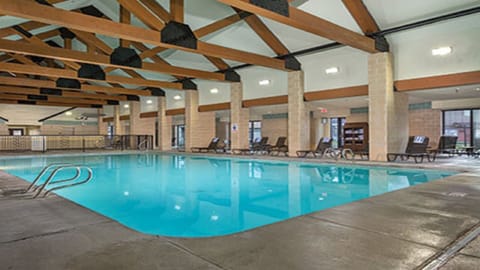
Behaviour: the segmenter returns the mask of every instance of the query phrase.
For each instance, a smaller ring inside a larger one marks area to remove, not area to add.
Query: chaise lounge
[[[332,146],[332,138],[328,137],[322,137],[319,141],[315,150],[298,150],[296,153],[299,158],[303,158],[308,156],[308,154],[312,154],[313,157],[320,157],[320,159],[324,155],[326,150]]]
[[[428,144],[429,142],[429,138],[425,136],[410,136],[408,142],[406,149],[404,153],[387,153],[387,160],[390,162],[396,161],[399,157],[402,161],[406,161],[410,158],[414,159],[415,163],[422,163],[425,157],[430,161],[433,161],[432,156],[427,151]]]
[[[216,152],[218,148],[219,138],[217,137],[213,137],[211,141],[207,147],[192,147],[191,150],[192,152],[197,153],[201,152],[206,153],[211,151]]]
[[[288,152],[288,146],[285,144],[287,140],[287,137],[285,137],[281,136],[283,137],[278,137],[276,144],[272,146],[268,144],[265,151],[271,155],[278,155],[281,153],[282,153],[286,156]]]

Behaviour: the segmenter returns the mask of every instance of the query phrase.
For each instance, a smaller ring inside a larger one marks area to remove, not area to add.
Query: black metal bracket
[[[375,49],[381,52],[389,52],[389,44],[385,37],[383,36],[378,36],[374,35],[373,37],[375,41]]]
[[[196,84],[190,79],[185,79],[181,81],[183,88],[183,89],[188,90],[197,90],[198,88]]]
[[[17,102],[18,104],[29,105],[36,105],[36,102],[35,101],[27,100],[18,100]]]
[[[193,49],[197,49],[197,39],[195,35],[191,29],[188,25],[173,21],[169,21],[161,31],[161,42],[175,45]]]
[[[72,39],[76,38],[76,36],[73,32],[68,29],[64,27],[62,27],[58,29],[62,38],[65,39]]]
[[[126,95],[128,101],[140,101],[140,100],[139,96],[133,95]]]
[[[104,13],[99,10],[95,7],[91,5],[86,7],[80,8],[80,11],[84,14],[97,17],[103,17],[104,15]]]
[[[59,89],[47,88],[40,88],[40,94],[45,95],[49,95],[62,96],[63,91]]]
[[[283,58],[285,62],[285,68],[289,69],[290,70],[294,70],[296,71],[301,70],[301,64],[294,56],[290,55]]]
[[[284,16],[289,17],[289,4],[287,0],[250,0],[250,3],[259,7],[266,9]]]
[[[115,100],[107,100],[107,104],[110,105],[119,105],[119,101]]]
[[[150,91],[150,92],[152,96],[164,96],[162,97],[166,96],[166,94],[164,90],[159,88],[148,88],[145,90]]]
[[[82,64],[80,69],[78,71],[78,77],[80,78],[84,78],[98,80],[105,80],[105,73],[101,67],[97,65],[89,64]]]
[[[236,71],[232,70],[228,70],[224,72],[226,80],[232,82],[239,82],[241,81],[241,77]]]
[[[36,2],[40,4],[50,6],[54,6],[48,2],[49,1],[43,0],[35,0]]]
[[[58,78],[56,81],[56,87],[61,88],[66,88],[79,89],[81,88],[81,84],[78,80],[74,79],[62,78]]]
[[[93,104],[89,106],[92,108],[103,108],[103,105],[97,104]]]
[[[27,95],[27,98],[30,100],[35,100],[48,101],[48,96],[42,95]]]
[[[110,63],[115,65],[130,66],[128,67],[141,68],[142,66],[142,60],[139,55],[138,55],[134,49],[125,47],[117,47],[110,56]]]

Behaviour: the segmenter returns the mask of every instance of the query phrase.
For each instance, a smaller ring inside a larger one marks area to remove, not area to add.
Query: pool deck
[[[460,158],[419,165],[408,163],[395,163],[395,165],[444,169],[459,168],[463,173],[440,180],[389,193],[229,236],[198,239],[187,239],[150,236],[133,231],[112,220],[57,196],[33,200],[15,192],[29,184],[25,181],[0,171],[0,269],[170,269],[303,269],[422,269],[459,242],[463,236],[480,229],[480,159]],[[480,237],[478,237],[454,254],[441,269],[480,269]],[[394,163],[376,164],[389,166]],[[286,158],[281,160],[299,160]]]

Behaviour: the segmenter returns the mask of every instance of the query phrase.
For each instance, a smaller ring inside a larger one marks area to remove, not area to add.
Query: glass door
[[[444,135],[453,136],[457,136],[457,146],[461,147],[472,146],[472,117],[471,119],[472,114],[472,110],[455,110],[453,111],[444,111]]]
[[[345,124],[346,121],[344,117],[339,117],[341,118],[331,118],[330,121],[330,135],[332,139],[332,147],[335,148],[339,148],[343,147],[344,143],[343,128]]]

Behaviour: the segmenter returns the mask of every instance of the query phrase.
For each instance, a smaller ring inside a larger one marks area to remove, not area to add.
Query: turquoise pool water
[[[57,191],[58,195],[111,218],[135,230],[149,234],[182,237],[203,237],[224,235],[238,232],[358,200],[452,175],[452,172],[373,167],[347,166],[321,164],[201,157],[160,154],[137,154],[133,155],[107,155],[71,157],[42,157],[19,159],[0,160],[0,169],[29,181],[33,180],[43,167],[50,163],[67,162],[87,165],[93,169],[94,177],[91,182],[84,185]],[[73,172],[64,172],[59,177],[73,175]]]

